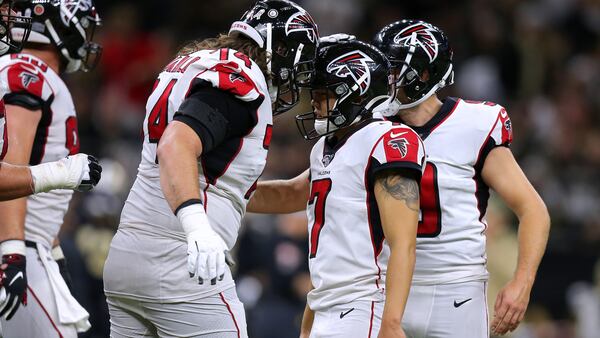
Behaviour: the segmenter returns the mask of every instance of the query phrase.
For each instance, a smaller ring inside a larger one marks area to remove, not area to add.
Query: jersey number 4
[[[167,126],[168,122],[168,109],[169,97],[178,79],[171,79],[156,102],[150,113],[148,117],[148,135],[150,143],[158,143],[163,133]]]
[[[439,191],[437,179],[437,168],[433,163],[428,162],[421,180],[420,193],[420,199],[421,219],[418,224],[417,237],[435,237],[440,234],[442,225],[441,222],[441,214]]]
[[[314,210],[315,212],[314,217],[315,221],[311,228],[310,241],[310,258],[316,257],[320,233],[324,225],[326,198],[331,189],[332,180],[328,178],[313,181],[312,183],[310,197],[308,202],[309,206],[314,204]]]

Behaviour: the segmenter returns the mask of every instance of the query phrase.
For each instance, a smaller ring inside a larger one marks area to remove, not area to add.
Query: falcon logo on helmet
[[[293,32],[306,32],[308,39],[312,42],[316,42],[318,38],[316,28],[315,30],[316,25],[314,21],[310,15],[306,12],[301,11],[291,16],[286,23],[285,28],[285,34],[288,35]]]
[[[368,64],[366,63],[375,63],[370,57],[361,51],[352,51],[341,56],[335,59],[327,66],[326,71],[336,76],[344,78],[350,76],[351,76],[360,87],[360,95],[363,95],[369,87],[371,80],[371,76]]]
[[[401,158],[403,158],[407,155],[409,142],[404,138],[401,138],[397,139],[392,139],[388,141],[388,145],[392,148],[398,150],[401,156]]]
[[[420,22],[405,28],[394,37],[393,42],[397,44],[402,44],[405,46],[415,45],[415,47],[421,47],[429,57],[430,62],[436,59],[438,55],[438,42],[433,33],[434,29],[431,25]]]

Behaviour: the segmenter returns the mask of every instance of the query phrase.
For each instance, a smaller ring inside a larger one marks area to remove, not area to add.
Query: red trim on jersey
[[[28,285],[27,287],[29,291],[33,296],[37,303],[38,303],[50,322],[58,334],[60,338],[63,338],[63,336],[55,323],[44,306],[39,299],[31,287]]]
[[[244,143],[244,139],[255,129],[258,124],[258,108],[255,112],[256,121],[256,125],[252,128],[249,130],[247,134],[240,138],[240,142],[239,143],[238,148],[227,164],[225,166],[221,173],[220,173],[214,177],[212,184],[216,185],[218,179],[225,174],[229,167],[235,159],[239,154],[242,148]],[[204,165],[203,168],[204,170]]]
[[[250,77],[241,69],[240,65],[235,62],[227,62],[229,63],[216,64],[211,70],[218,73],[219,82],[217,88],[231,93],[237,96],[242,97],[248,95],[253,88],[260,94],[257,87]]]
[[[236,328],[237,332],[237,337],[240,338],[240,330],[236,321],[235,316],[232,311],[229,304],[228,303],[225,299],[222,292],[220,292],[219,295],[221,299],[226,306],[232,318]]]
[[[371,223],[371,220],[369,216],[371,212],[370,207],[370,195],[368,187],[368,174],[371,164],[371,158],[377,146],[387,133],[379,138],[375,143],[369,155],[368,163],[365,169],[364,178],[364,184],[366,192],[366,200],[369,230],[371,238],[371,242],[373,247],[374,259],[376,265],[378,269],[378,277],[375,282],[378,289],[379,289],[379,281],[381,278],[381,269],[378,263],[378,257],[379,253],[377,249],[377,245],[374,241],[373,226]]]
[[[268,150],[270,146],[272,138],[273,126],[272,124],[267,124],[263,141],[263,148]],[[258,115],[257,118],[258,120]]]
[[[397,127],[384,134],[383,145],[387,163],[398,162],[407,162],[414,163],[421,166],[418,156],[419,152],[420,140],[417,134],[411,129],[407,127]]]
[[[66,132],[66,137],[65,146],[69,151],[69,155],[74,155],[80,152],[80,139],[78,133],[78,122],[76,116],[69,116],[65,122]]]
[[[214,178],[213,185],[215,185],[218,179],[219,178],[223,176],[228,169],[229,167],[235,159],[239,154],[242,148],[244,143],[244,139],[247,135],[242,138],[241,138],[239,143],[238,148],[234,154],[224,168],[220,174],[219,174]]]
[[[504,145],[509,145],[512,143],[513,139],[513,133],[512,124],[508,115],[505,109],[506,108],[501,108],[499,115],[500,116],[501,126],[501,144]]]
[[[229,49],[227,48],[221,48],[219,51],[219,60],[228,60]]]
[[[374,301],[372,301],[371,307],[371,311],[370,322],[368,338],[371,338],[372,332],[373,323],[374,315]]]
[[[43,90],[43,86],[45,82],[45,78],[43,75],[41,70],[34,65],[21,62],[11,65],[7,71],[8,86],[11,93],[16,93],[23,92],[28,93],[36,97],[42,98]]]

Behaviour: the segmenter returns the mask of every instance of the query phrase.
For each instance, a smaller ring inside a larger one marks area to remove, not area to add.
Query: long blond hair
[[[254,41],[247,37],[234,31],[231,35],[221,34],[214,38],[209,38],[202,40],[194,40],[184,45],[178,52],[178,56],[188,55],[201,50],[214,50],[222,48],[229,48],[241,52],[253,60],[259,67],[267,80],[270,76],[267,66],[269,56],[266,50],[258,46]]]

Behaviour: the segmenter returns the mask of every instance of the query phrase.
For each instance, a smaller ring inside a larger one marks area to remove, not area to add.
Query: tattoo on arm
[[[398,200],[404,200],[406,204],[410,209],[418,212],[420,207],[419,204],[419,188],[417,182],[413,179],[394,174],[389,174],[379,178],[378,180],[382,187],[389,195]]]

